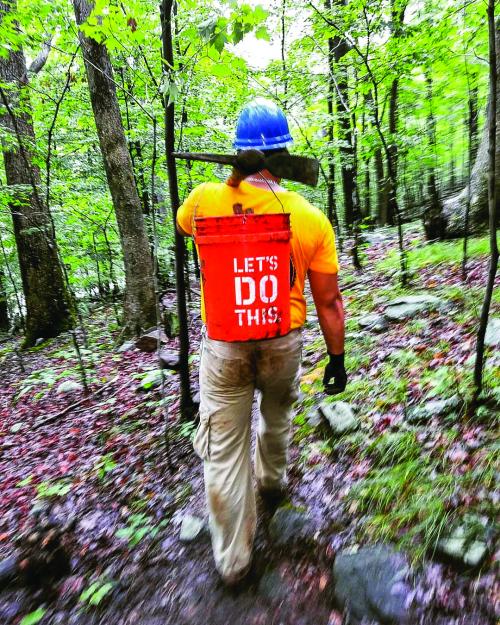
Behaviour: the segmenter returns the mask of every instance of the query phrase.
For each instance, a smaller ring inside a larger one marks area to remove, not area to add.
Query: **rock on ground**
[[[205,524],[204,520],[198,517],[189,514],[185,515],[182,521],[179,538],[183,542],[192,542],[198,538],[205,530]]]
[[[384,315],[388,320],[396,322],[405,320],[413,317],[418,314],[434,310],[438,310],[443,308],[448,304],[440,298],[427,294],[420,295],[410,295],[398,298],[386,305]]]
[[[488,543],[486,537],[486,532],[487,518],[467,517],[462,524],[454,528],[450,535],[439,540],[436,549],[438,554],[445,557],[466,568],[476,568],[481,565],[487,556],[489,551]],[[472,526],[476,529],[474,537],[471,535]]]
[[[294,508],[282,507],[276,511],[269,524],[269,535],[274,544],[280,547],[301,543],[312,543],[314,539],[316,528],[312,520],[305,512]]]
[[[358,321],[360,328],[369,330],[375,332],[384,332],[389,328],[389,324],[387,320],[383,315],[373,314],[362,316]]]
[[[147,391],[154,388],[161,386],[162,378],[166,373],[164,374],[162,370],[158,369],[148,371],[142,379],[137,389],[139,391]]]
[[[135,348],[135,344],[134,341],[126,341],[116,349],[117,354],[118,353],[124,353],[130,350]]]
[[[359,427],[359,420],[354,413],[353,408],[347,402],[339,401],[329,402],[325,401],[320,404],[319,409],[320,414],[327,420],[334,434],[340,436],[351,432],[355,430]]]
[[[500,318],[491,318],[488,323],[486,331],[485,340],[485,345],[492,347],[496,347],[500,346]]]
[[[410,622],[410,611],[406,604],[412,588],[408,580],[410,570],[405,557],[388,546],[363,547],[356,552],[346,550],[337,555],[333,567],[334,589],[334,598],[341,608],[349,610],[352,624],[359,625],[364,619],[385,625],[403,625]]]
[[[59,384],[56,390],[58,394],[67,394],[75,392],[79,392],[83,390],[83,386],[75,381],[70,380],[66,380]]]
[[[167,369],[171,369],[175,370],[179,368],[180,364],[180,361],[178,353],[174,352],[165,349],[161,349],[159,356],[159,360],[162,367]]]
[[[166,335],[162,330],[158,330],[154,327],[135,341],[135,347],[141,351],[149,353],[155,351],[157,348],[159,337],[160,343],[166,343],[168,339]]]
[[[410,407],[408,411],[407,418],[408,422],[412,424],[424,423],[429,421],[434,417],[446,415],[460,407],[460,399],[456,394],[450,398],[442,400],[432,400],[423,404],[418,406]]]
[[[2,589],[9,585],[15,578],[17,574],[18,570],[18,561],[16,557],[10,557],[0,561],[0,589]]]
[[[261,578],[258,585],[258,594],[266,600],[273,603],[277,603],[286,600],[287,596],[291,589],[284,582],[278,570],[274,569],[266,572]]]

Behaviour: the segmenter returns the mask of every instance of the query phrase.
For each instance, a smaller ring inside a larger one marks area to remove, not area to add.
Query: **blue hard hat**
[[[286,117],[282,110],[273,101],[263,98],[256,98],[244,106],[238,119],[236,131],[236,137],[233,143],[234,148],[240,150],[250,149],[269,150],[285,147],[293,142]]]

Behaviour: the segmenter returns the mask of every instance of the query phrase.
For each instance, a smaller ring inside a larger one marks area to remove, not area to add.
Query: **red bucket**
[[[261,215],[247,214],[195,219],[195,241],[198,247],[202,278],[207,330],[208,336],[213,339],[232,342],[266,339],[288,334],[290,327],[290,231],[289,215],[283,213]]]

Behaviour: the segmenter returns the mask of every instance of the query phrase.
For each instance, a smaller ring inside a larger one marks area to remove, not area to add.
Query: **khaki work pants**
[[[205,485],[213,549],[216,568],[223,577],[230,580],[238,577],[250,564],[256,525],[256,507],[251,464],[251,416],[254,391],[258,389],[260,411],[254,462],[255,476],[263,488],[279,487],[285,481],[288,443],[293,403],[297,399],[302,349],[302,337],[299,328],[282,337],[259,341],[234,343],[212,340],[205,336],[202,341],[200,371],[200,422],[194,440],[195,451],[204,462]]]

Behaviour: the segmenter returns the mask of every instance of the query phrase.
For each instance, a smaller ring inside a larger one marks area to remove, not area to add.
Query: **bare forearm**
[[[344,312],[342,299],[340,295],[327,305],[317,305],[317,312],[320,325],[327,347],[329,353],[334,354],[340,354],[344,352],[344,341],[345,337],[344,318]]]

